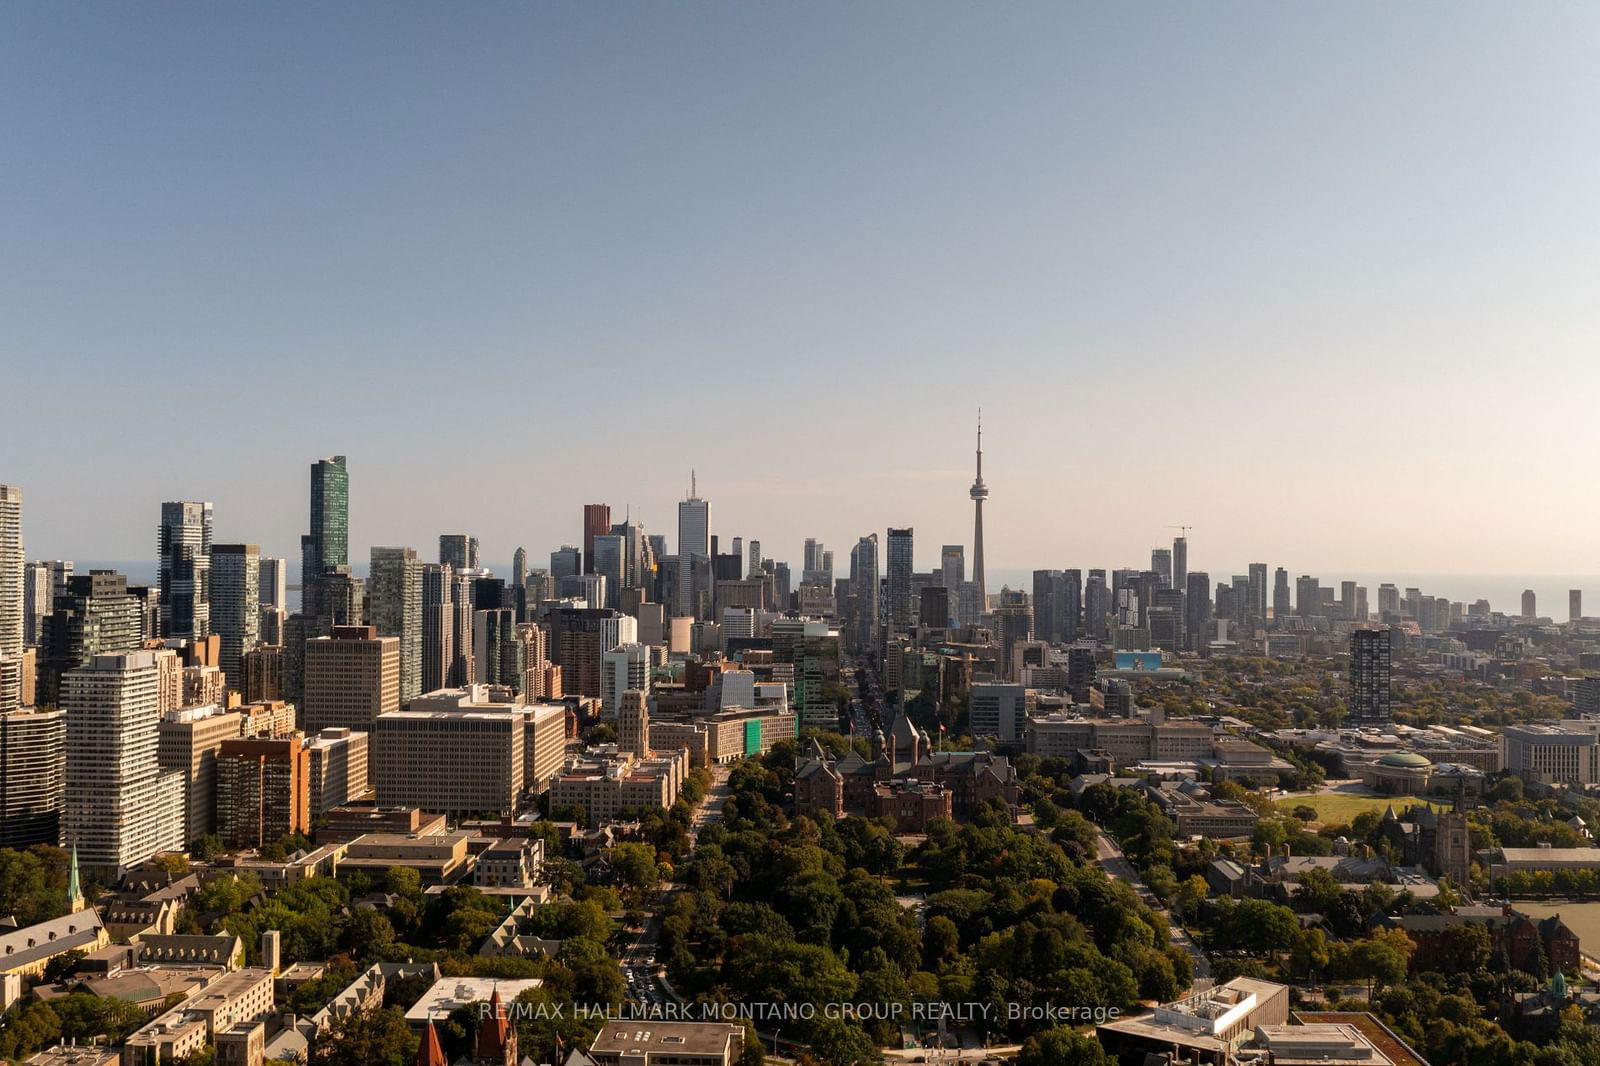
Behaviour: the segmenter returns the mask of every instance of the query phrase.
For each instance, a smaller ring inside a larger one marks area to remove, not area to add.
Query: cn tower
[[[977,587],[980,615],[987,613],[987,594],[984,559],[983,516],[983,505],[988,496],[988,490],[982,479],[982,433],[980,408],[978,416],[976,462],[976,478],[969,493],[975,507],[975,516],[973,562],[973,579]]]

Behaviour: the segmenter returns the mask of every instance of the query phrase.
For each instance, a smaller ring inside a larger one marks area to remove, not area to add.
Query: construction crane
[[[1194,527],[1190,525],[1169,525],[1164,528],[1179,529],[1183,537],[1186,538],[1188,531]]]

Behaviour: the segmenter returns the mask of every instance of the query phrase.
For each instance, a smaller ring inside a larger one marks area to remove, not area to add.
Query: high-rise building
[[[677,615],[699,617],[700,601],[709,594],[710,510],[709,502],[698,497],[696,480],[692,475],[690,496],[678,505],[678,584],[676,600]],[[701,565],[705,567],[705,584],[702,588],[697,578],[701,571]]]
[[[1273,604],[1272,608],[1274,619],[1281,625],[1286,618],[1292,613],[1291,606],[1291,596],[1288,573],[1285,568],[1279,567],[1274,571]]]
[[[307,734],[342,725],[357,730],[368,730],[376,716],[399,708],[399,638],[379,636],[374,626],[337,626],[330,635],[306,641],[304,657],[304,693],[300,718]]]
[[[951,591],[953,597],[957,594],[961,585],[966,579],[965,570],[964,547],[960,545],[944,545],[941,549],[941,579],[944,586]]]
[[[625,692],[638,691],[648,698],[650,690],[651,655],[649,646],[636,642],[631,642],[618,645],[602,654],[602,714],[610,719],[617,716]]]
[[[22,657],[26,632],[24,581],[25,558],[22,531],[22,493],[20,488],[0,484],[0,715],[20,708],[22,701]]]
[[[162,503],[158,533],[160,631],[162,636],[197,640],[210,634],[210,575],[213,515],[211,502],[176,501]]]
[[[1350,725],[1380,725],[1389,723],[1391,710],[1391,633],[1387,627],[1353,630],[1350,639]]]
[[[1102,569],[1091,569],[1085,582],[1084,601],[1084,635],[1093,640],[1105,641],[1108,636],[1108,617],[1113,609],[1111,591],[1107,585],[1106,572]]]
[[[974,737],[994,737],[1001,743],[1012,743],[1022,740],[1027,723],[1027,691],[1021,683],[981,682],[972,685],[969,696],[969,722]]]
[[[240,737],[244,727],[241,713],[210,706],[166,711],[158,725],[158,763],[164,772],[177,773],[183,776],[183,841],[187,844],[216,831],[216,807],[217,795],[216,756],[224,741]]]
[[[320,732],[305,742],[305,750],[308,757],[309,789],[309,814],[313,822],[335,807],[342,806],[363,796],[368,790],[369,771],[370,733],[343,728],[334,728]]]
[[[277,557],[260,557],[258,566],[259,576],[259,599],[262,607],[277,608],[286,614],[290,612],[290,606],[287,601],[287,568],[285,559]]]
[[[552,580],[558,582],[561,578],[573,576],[582,572],[583,553],[579,548],[572,546],[564,546],[550,553],[549,574]]]
[[[1380,617],[1386,621],[1398,621],[1400,616],[1401,608],[1400,594],[1397,586],[1391,583],[1384,583],[1379,586],[1378,597],[1378,606]]]
[[[109,883],[133,865],[161,851],[180,849],[184,844],[183,775],[161,771],[158,756],[159,721],[157,668],[153,651],[137,651],[95,656],[90,663],[65,673],[61,700],[66,719],[66,763],[64,843],[76,849],[85,873]]]
[[[1247,618],[1253,619],[1255,624],[1259,624],[1267,618],[1268,591],[1268,566],[1264,563],[1252,563],[1248,565],[1247,595],[1244,613]]]
[[[25,563],[22,590],[23,634],[22,643],[25,648],[41,644],[44,620],[50,612],[54,590],[52,575],[46,562]]]
[[[1211,606],[1212,602],[1211,584],[1209,574],[1203,571],[1194,571],[1187,574],[1184,595],[1185,627],[1188,642],[1194,650],[1202,651],[1209,645],[1212,616]]]
[[[538,767],[539,753],[547,751],[565,713],[548,705],[530,706],[504,687],[474,685],[425,694],[406,710],[387,713],[376,719],[371,738],[371,777],[380,806],[415,806],[459,819],[470,815],[501,816],[519,810],[526,792],[536,787],[530,777],[539,773],[553,776],[558,767]]]
[[[407,547],[372,547],[368,589],[368,623],[377,629],[379,635],[399,638],[400,660],[400,700],[405,703],[425,691],[423,683],[423,566],[415,550]]]
[[[331,569],[348,566],[348,474],[345,456],[339,455],[314,461],[310,469],[310,532],[301,538],[302,565],[301,574],[301,613],[313,617],[323,614],[319,598],[322,576]]]
[[[762,570],[761,541],[752,539],[749,544],[748,559],[748,577],[760,577]]]
[[[477,538],[463,533],[439,535],[439,563],[449,565],[456,571],[479,569],[478,554],[479,546]]]
[[[145,637],[141,604],[129,594],[126,577],[113,571],[95,570],[88,574],[69,577],[65,591],[55,597],[51,615],[45,620],[44,641],[38,664],[38,704],[52,706],[59,705],[61,678],[67,671],[88,664],[96,655],[137,649]]]
[[[1172,587],[1179,589],[1187,589],[1188,564],[1187,559],[1187,540],[1185,535],[1174,538],[1171,551],[1172,569]]]
[[[982,478],[982,447],[981,414],[980,410],[977,433],[976,462],[976,477],[969,494],[974,503],[975,522],[974,531],[973,580],[977,587],[980,614],[988,612],[988,607],[983,532],[983,505],[988,497],[988,490]],[[893,546],[892,542],[890,547],[892,571]]]
[[[421,568],[421,588],[420,625],[421,633],[419,686],[422,692],[431,692],[446,686],[454,661],[454,616],[453,597],[454,577],[452,568],[445,564],[424,564]]]
[[[28,710],[0,713],[0,847],[19,849],[35,844],[57,845],[60,841],[60,823],[64,798],[65,741],[65,714],[59,710]]]
[[[22,528],[22,489],[0,483],[0,658],[19,658],[25,643],[24,628],[24,577],[25,561]]]
[[[1158,575],[1159,587],[1168,588],[1173,588],[1173,575],[1172,556],[1170,550],[1165,548],[1154,548],[1151,552],[1151,570]]]
[[[1322,589],[1319,578],[1308,575],[1301,575],[1296,581],[1295,613],[1302,617],[1311,617],[1324,615]]]
[[[880,620],[878,556],[878,539],[876,533],[860,538],[851,553],[851,580],[855,610],[855,639],[858,648],[876,648]]]
[[[306,834],[310,829],[309,800],[309,757],[298,734],[279,738],[237,738],[224,741],[217,754],[217,828],[225,843],[233,847],[259,848],[293,834]]]
[[[604,654],[619,645],[637,641],[637,620],[608,609],[586,608],[564,608],[550,613],[550,660],[561,668],[563,688],[566,693],[602,697],[602,671]]]
[[[942,585],[923,585],[918,590],[918,611],[919,625],[928,628],[948,628],[959,604],[952,605],[951,591]]]
[[[914,530],[910,528],[890,528],[887,532],[886,592],[887,598],[886,613],[891,632],[904,632],[915,624],[915,604],[912,593],[914,566]]]
[[[452,569],[451,574],[452,583],[450,616],[452,631],[451,643],[453,657],[446,681],[447,686],[469,685],[475,676],[474,653],[474,640],[475,580],[472,574]]]
[[[525,678],[524,645],[518,633],[513,609],[502,607],[475,611],[473,617],[473,638],[474,682],[505,686],[514,691],[521,691]]]
[[[611,513],[608,503],[584,504],[583,515],[583,573],[594,573],[594,544],[595,538],[609,533],[611,525]]]
[[[1048,643],[1055,643],[1063,639],[1059,634],[1061,615],[1064,611],[1065,581],[1062,571],[1042,569],[1033,571],[1034,639]]]
[[[1525,589],[1521,597],[1521,610],[1522,618],[1526,621],[1534,621],[1537,617],[1536,593],[1531,589]]]
[[[641,760],[650,758],[649,729],[649,712],[646,692],[630,688],[621,694],[618,701],[618,746],[621,751]]]
[[[513,589],[521,589],[526,583],[528,568],[527,562],[528,554],[524,547],[518,546],[513,553],[512,576]]]
[[[616,607],[620,590],[627,586],[629,569],[627,555],[627,538],[622,535],[606,533],[590,539],[590,554],[586,560],[586,572],[604,577],[604,602],[593,604],[593,606]]]
[[[1571,589],[1569,592],[1569,621],[1577,621],[1582,618],[1582,589]]]
[[[242,656],[256,647],[259,642],[261,613],[259,599],[260,556],[258,546],[253,544],[214,545],[211,554],[211,628],[220,639],[218,666],[222,669],[228,687],[243,690]]]

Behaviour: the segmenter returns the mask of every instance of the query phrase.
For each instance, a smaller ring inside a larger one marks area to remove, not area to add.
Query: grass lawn
[[[1360,814],[1370,810],[1382,813],[1391,803],[1398,814],[1421,801],[1412,797],[1336,792],[1310,796],[1294,797],[1276,801],[1275,806],[1280,813],[1291,814],[1296,806],[1311,806],[1318,811],[1318,821],[1327,825],[1347,824]],[[1436,810],[1448,810],[1445,804],[1431,803]]]

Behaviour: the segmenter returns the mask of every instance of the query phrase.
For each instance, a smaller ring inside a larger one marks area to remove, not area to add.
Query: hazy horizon
[[[926,569],[943,543],[970,544],[973,421],[983,406],[990,570],[1138,565],[1179,524],[1191,525],[1192,561],[1263,559],[1297,573],[1581,574],[1593,568],[1594,338],[1600,331],[1600,218],[1589,179],[1600,165],[1599,9],[1580,4],[1117,7],[1023,4],[387,7],[15,4],[0,9],[0,105],[14,164],[0,171],[0,481],[23,488],[28,557],[138,559],[151,555],[161,500],[214,500],[217,536],[294,558],[307,522],[307,465],[321,454],[350,455],[352,555],[377,542],[432,550],[441,531],[471,530],[495,558],[523,543],[535,559],[579,537],[582,504],[604,500],[674,540],[676,507],[695,468],[718,535],[762,540],[768,554],[798,564],[803,537],[823,539],[842,571],[858,535],[911,525]]]

